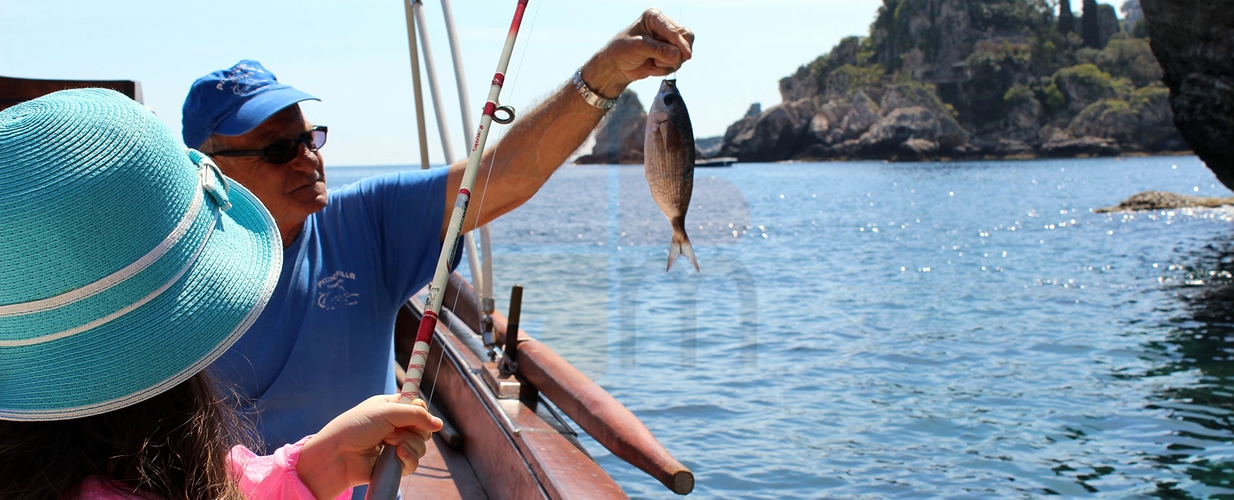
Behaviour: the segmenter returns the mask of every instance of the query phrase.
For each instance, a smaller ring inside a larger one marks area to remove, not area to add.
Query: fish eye
[[[663,99],[664,104],[670,106],[674,104],[678,101],[678,97],[674,94],[667,94]]]

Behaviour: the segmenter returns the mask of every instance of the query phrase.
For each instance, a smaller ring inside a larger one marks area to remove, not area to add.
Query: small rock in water
[[[1204,207],[1210,208],[1228,205],[1234,205],[1234,197],[1223,198],[1219,197],[1204,197],[1157,191],[1147,191],[1133,195],[1116,206],[1095,209],[1095,213],[1103,213],[1119,211],[1151,210],[1181,208]]]

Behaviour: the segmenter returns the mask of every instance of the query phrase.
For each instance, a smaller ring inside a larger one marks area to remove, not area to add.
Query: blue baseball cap
[[[194,81],[182,109],[182,134],[185,144],[190,147],[198,147],[214,134],[233,136],[249,132],[275,114],[287,107],[302,101],[320,99],[277,81],[277,77],[255,60],[241,60],[230,68],[213,72]]]

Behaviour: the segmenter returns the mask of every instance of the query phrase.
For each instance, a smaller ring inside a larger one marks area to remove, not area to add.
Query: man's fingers
[[[657,9],[653,8],[644,13],[644,21],[641,26],[654,38],[667,43],[677,48],[679,52],[677,58],[673,63],[678,65],[692,57],[692,46],[694,39],[694,35],[692,31],[679,25],[670,19]]]
[[[684,55],[679,48],[671,44],[656,40],[649,36],[638,36],[629,42],[635,47],[631,52],[643,66],[655,68],[670,68],[674,70],[682,64]]]

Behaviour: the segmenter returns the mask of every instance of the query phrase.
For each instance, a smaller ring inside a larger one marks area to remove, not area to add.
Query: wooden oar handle
[[[531,383],[598,442],[617,456],[651,475],[677,494],[686,495],[694,489],[694,478],[692,472],[672,456],[636,416],[604,390],[541,342],[529,340],[520,342],[518,350],[520,355],[520,373]],[[504,318],[494,318],[497,331],[504,332]]]

